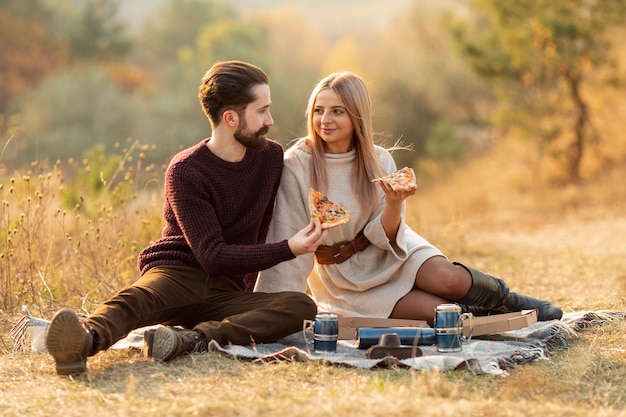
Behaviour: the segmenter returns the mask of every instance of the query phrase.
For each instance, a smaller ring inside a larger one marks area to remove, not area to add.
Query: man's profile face
[[[249,103],[241,114],[238,113],[239,117],[239,124],[234,133],[234,138],[243,145],[249,148],[258,150],[263,149],[267,146],[267,135],[270,126],[274,124],[272,117],[269,110],[271,103],[270,89],[268,84],[258,84],[251,89],[256,98],[253,102]]]

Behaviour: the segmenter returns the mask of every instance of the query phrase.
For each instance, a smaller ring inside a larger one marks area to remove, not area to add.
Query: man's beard
[[[265,126],[255,132],[247,130],[247,125],[244,121],[243,125],[237,128],[233,135],[236,140],[243,145],[248,148],[256,150],[262,150],[267,147],[267,139],[263,136],[268,133],[270,127]]]

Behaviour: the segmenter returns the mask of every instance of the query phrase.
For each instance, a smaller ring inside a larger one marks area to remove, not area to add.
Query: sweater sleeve
[[[409,254],[409,249],[404,238],[408,227],[405,222],[406,202],[403,202],[400,225],[398,231],[395,245],[392,245],[387,236],[382,225],[381,217],[386,201],[383,193],[379,204],[381,208],[376,217],[369,222],[364,231],[364,233],[371,243],[381,249],[391,252],[399,260],[405,261]],[[397,167],[391,154],[386,150],[380,147],[376,147],[378,156],[381,163],[387,174],[395,171]]]
[[[276,189],[280,175],[280,167],[275,185],[247,193],[234,193],[228,194],[223,190],[213,189],[214,184],[208,184],[202,176],[185,164],[178,164],[170,167],[166,176],[166,196],[172,219],[167,219],[169,224],[178,226],[195,259],[202,269],[212,275],[231,275],[253,273],[294,257],[285,240],[269,244],[262,243],[272,210]],[[242,211],[239,216],[241,224],[257,225],[257,231],[240,230],[239,236],[251,235],[245,243],[230,242],[225,239],[225,231],[215,207],[219,201],[223,210]],[[260,198],[267,199],[267,204],[263,207],[255,205]],[[230,204],[224,204],[229,198],[243,200]],[[243,221],[245,216],[255,216],[257,220]],[[271,167],[275,161],[265,161],[265,166]],[[256,175],[269,175],[267,170]],[[280,164],[282,157],[281,153],[278,163]]]

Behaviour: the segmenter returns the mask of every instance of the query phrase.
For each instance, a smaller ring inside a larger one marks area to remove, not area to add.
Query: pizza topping
[[[310,189],[309,194],[309,210],[310,208],[312,218],[319,220],[323,229],[334,227],[347,223],[350,218],[350,213],[346,208],[334,203],[318,190]]]
[[[415,174],[413,169],[408,167],[404,167],[385,176],[378,178],[373,179],[372,182],[380,181],[384,182],[395,191],[412,191],[417,187]]]

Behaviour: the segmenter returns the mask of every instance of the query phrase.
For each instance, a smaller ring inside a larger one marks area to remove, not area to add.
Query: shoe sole
[[[160,327],[154,332],[151,352],[153,358],[160,361],[166,362],[174,358],[178,345],[178,337],[173,329],[166,327]]]
[[[71,309],[63,309],[55,314],[49,326],[46,336],[46,343],[48,351],[55,358],[57,374],[66,376],[79,374],[87,372],[86,361],[82,356],[85,345],[85,332],[76,314]]]
[[[151,358],[153,357],[153,353],[154,335],[156,331],[155,329],[149,329],[151,330],[147,330],[144,334],[144,343],[142,349],[142,353],[144,357]]]

